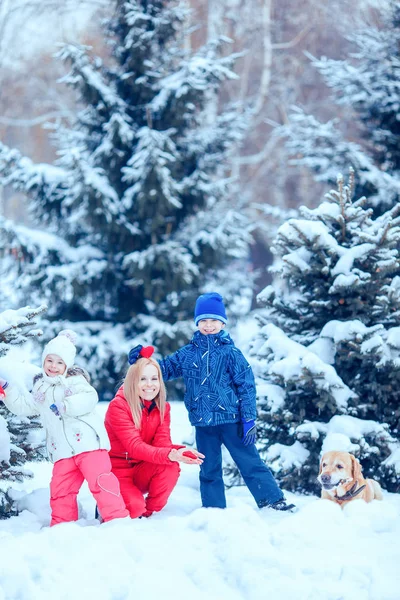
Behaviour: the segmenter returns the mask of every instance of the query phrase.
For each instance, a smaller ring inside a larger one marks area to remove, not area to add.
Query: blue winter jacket
[[[250,366],[239,349],[234,344],[229,335],[224,330],[214,335],[205,335],[196,331],[190,343],[159,362],[165,382],[180,377],[184,377],[185,387],[184,401],[188,411],[191,424],[195,426],[209,426],[248,420],[256,418],[256,394],[254,376]]]

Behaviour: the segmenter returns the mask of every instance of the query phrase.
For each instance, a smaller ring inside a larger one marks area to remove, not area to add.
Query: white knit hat
[[[76,349],[75,345],[76,341],[76,334],[71,330],[66,329],[61,331],[57,336],[48,342],[43,351],[42,358],[42,366],[47,355],[51,354],[58,355],[65,363],[67,369],[73,366],[76,354]]]

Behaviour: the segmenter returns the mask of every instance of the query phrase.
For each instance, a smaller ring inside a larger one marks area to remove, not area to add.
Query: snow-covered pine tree
[[[353,174],[347,187],[339,176],[337,191],[331,191],[316,209],[300,208],[300,218],[290,220],[279,228],[273,249],[277,257],[276,280],[258,296],[264,307],[259,334],[253,345],[259,397],[260,420],[259,443],[280,482],[289,490],[318,491],[316,479],[321,449],[345,449],[352,452],[361,459],[366,475],[377,477],[386,488],[393,491],[398,489],[400,463],[397,458],[400,420],[400,277],[391,275],[399,270],[400,217],[394,211],[376,219],[372,219],[372,209],[365,209],[366,198],[352,201]]]
[[[21,291],[41,300],[46,297],[55,334],[61,328],[70,327],[80,334],[82,355],[99,391],[109,395],[126,364],[126,353],[133,342],[154,343],[161,352],[170,352],[191,334],[193,309],[196,296],[209,282],[211,272],[226,270],[238,260],[246,260],[250,237],[248,223],[235,198],[236,193],[229,171],[230,156],[243,136],[247,118],[232,106],[220,114],[216,111],[218,88],[226,81],[236,77],[232,69],[236,56],[221,53],[226,40],[212,41],[195,53],[189,53],[183,44],[189,15],[180,2],[156,0],[129,1],[117,0],[111,21],[105,30],[105,38],[112,55],[104,61],[90,54],[90,48],[67,45],[57,55],[71,67],[63,82],[75,89],[82,107],[71,127],[56,125],[53,133],[58,152],[56,165],[38,165],[5,146],[0,146],[0,175],[2,183],[14,186],[29,197],[31,214],[41,232],[17,228],[15,234],[19,254],[24,260],[20,283]]]
[[[44,437],[41,433],[41,426],[37,418],[18,417],[12,414],[0,402],[0,478],[3,484],[0,490],[0,520],[15,514],[15,508],[7,487],[8,483],[22,480],[28,477],[32,477],[32,473],[23,467],[26,461],[43,460]],[[5,379],[12,368],[3,357],[4,357],[11,347],[20,345],[29,339],[42,334],[41,330],[33,329],[36,324],[34,319],[46,310],[45,305],[35,309],[28,307],[21,308],[17,310],[7,310],[0,313],[0,376]],[[18,376],[23,380],[23,374],[19,372]]]
[[[338,172],[344,172],[351,164],[357,173],[356,197],[364,194],[377,215],[394,207],[399,201],[400,161],[400,127],[398,118],[400,102],[400,6],[397,0],[387,0],[379,5],[380,19],[349,35],[349,39],[354,43],[355,51],[346,60],[334,60],[324,57],[320,59],[310,58],[332,91],[332,101],[337,106],[346,108],[347,114],[342,123],[336,118],[322,123],[317,116],[307,114],[303,109],[296,109],[290,116],[288,125],[281,128],[280,132],[287,138],[287,146],[293,164],[304,165],[316,173],[316,179],[334,184]],[[358,143],[350,140],[359,139]]]

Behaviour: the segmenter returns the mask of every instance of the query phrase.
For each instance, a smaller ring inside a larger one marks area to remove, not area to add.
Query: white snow
[[[291,446],[287,446],[277,443],[270,446],[266,453],[266,460],[272,471],[277,472],[281,470],[288,470],[292,467],[301,468],[308,458],[310,453],[297,439]]]
[[[346,434],[342,433],[337,433],[333,432],[326,436],[323,442],[321,453],[324,453],[330,451],[342,451],[351,453],[355,453],[359,449],[359,445],[352,443],[350,439]]]
[[[375,250],[375,246],[373,244],[367,244],[362,244],[349,248],[341,248],[341,256],[332,270],[332,275],[351,275],[353,267],[355,261],[360,259],[367,255]]]
[[[310,221],[295,219],[290,219],[289,221],[281,226],[279,230],[281,235],[285,237],[289,240],[297,240],[299,235],[299,234],[313,244],[314,249],[323,248],[330,248],[337,253],[340,254],[342,250],[335,238],[330,234],[328,228],[323,223],[316,221]]]
[[[380,359],[377,365],[378,368],[387,364],[392,364],[395,368],[400,366],[400,359],[399,355],[400,343],[400,327],[394,327],[386,330],[382,324],[373,325],[372,327],[368,327],[359,320],[341,321],[334,320],[327,322],[321,331],[319,339],[307,348],[317,354],[327,362],[334,363],[334,349],[328,340],[332,340],[336,346],[342,341],[353,341],[360,344],[360,349],[362,353],[367,355],[373,352],[380,355]],[[325,340],[326,343],[325,348],[320,340]],[[322,354],[318,354],[321,349]]]
[[[338,450],[350,452],[358,452],[362,444],[364,451],[370,446],[364,437],[368,436],[372,439],[378,438],[385,441],[395,450],[394,440],[389,433],[387,427],[375,421],[356,418],[348,415],[334,415],[327,424],[319,421],[306,422],[296,427],[296,433],[299,440],[309,437],[315,441],[322,435],[324,438],[322,445],[321,453],[331,450]],[[377,447],[370,447],[370,452],[379,452]],[[400,463],[395,466],[400,472]],[[394,461],[394,457],[392,453],[392,461]]]
[[[0,357],[0,377],[16,385],[25,392],[29,392],[31,390],[33,378],[39,373],[40,368],[32,364],[26,360],[26,356],[22,352],[18,352],[19,349],[14,349],[12,348],[6,357]]]
[[[0,314],[0,334],[8,333],[14,329],[16,332],[16,338],[18,333],[16,328],[21,325],[27,325],[29,322],[29,317],[36,309],[29,306],[25,306],[25,307],[14,310],[10,309],[2,311]]]
[[[297,514],[274,513],[269,509],[258,510],[245,486],[227,490],[228,506],[226,510],[200,508],[197,467],[183,465],[181,476],[165,510],[149,519],[123,520],[100,525],[94,518],[94,502],[85,485],[80,495],[80,518],[78,522],[49,528],[48,489],[51,467],[47,462],[30,464],[36,478],[19,485],[21,491],[15,494],[22,512],[19,516],[0,522],[1,553],[0,568],[0,600],[123,600],[268,600],[395,600],[399,598],[400,574],[398,567],[400,556],[400,495],[384,493],[384,501],[369,504],[356,500],[342,509],[328,500],[287,494],[300,508]],[[173,440],[178,442],[184,437],[189,427],[183,403],[172,403]]]
[[[400,476],[400,444],[395,445],[394,443],[392,453],[389,455],[387,459],[384,460],[382,464],[388,466],[392,466],[397,476]]]
[[[284,388],[277,385],[267,383],[261,379],[257,379],[257,393],[259,397],[264,397],[268,398],[268,408],[272,413],[277,412],[280,408],[284,406],[286,394]]]
[[[328,433],[341,433],[355,439],[362,439],[364,436],[373,434],[380,435],[383,437],[390,437],[385,427],[381,424],[375,421],[356,418],[348,415],[334,415],[327,425],[327,429]]]
[[[270,323],[261,328],[261,332],[268,338],[257,350],[259,357],[266,356],[272,351],[275,358],[274,362],[268,367],[269,374],[276,378],[280,378],[284,382],[293,378],[301,378],[305,372],[322,376],[314,381],[316,387],[325,390],[330,388],[330,392],[340,410],[345,409],[349,398],[356,396],[344,383],[337,374],[334,368],[323,360],[312,351],[311,352],[304,346],[292,340],[280,329]],[[268,392],[274,392],[270,401],[275,405],[275,409],[279,407],[279,399],[276,395],[276,391],[263,388],[269,398]]]

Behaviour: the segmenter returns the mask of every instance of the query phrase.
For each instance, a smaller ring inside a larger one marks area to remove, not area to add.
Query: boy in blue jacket
[[[271,472],[261,459],[255,446],[256,436],[256,393],[254,377],[251,367],[224,329],[227,319],[222,297],[217,292],[200,295],[195,306],[195,323],[198,328],[190,343],[160,362],[164,381],[184,377],[185,389],[184,400],[191,424],[195,426],[197,450],[206,456],[200,468],[200,488],[203,507],[226,508],[226,502],[222,472],[222,443],[227,448],[236,464],[249,490],[260,508],[267,506],[276,510],[291,511],[296,507],[287,503]]]

